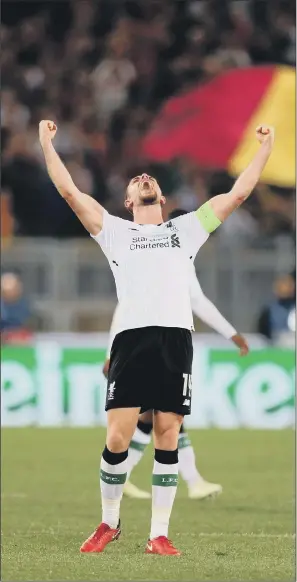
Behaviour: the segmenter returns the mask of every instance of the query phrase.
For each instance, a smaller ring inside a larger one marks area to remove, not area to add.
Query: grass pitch
[[[100,521],[100,500],[98,480],[100,455],[104,444],[105,431],[101,429],[2,429],[2,580],[115,580],[208,580],[227,581],[268,580],[295,581],[294,566],[294,431],[194,431],[190,433],[197,454],[198,466],[207,479],[222,483],[224,488],[222,496],[212,501],[201,502],[191,501],[187,498],[185,484],[180,483],[171,521],[170,536],[183,553],[182,557],[163,557],[143,555],[150,524],[150,501],[123,500],[121,513],[123,532],[120,540],[108,546],[104,554],[94,555],[81,555],[78,547]],[[133,475],[133,481],[144,488],[150,488],[152,461],[151,447]]]

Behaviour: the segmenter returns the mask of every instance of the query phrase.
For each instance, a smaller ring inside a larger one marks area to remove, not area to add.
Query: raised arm
[[[236,181],[230,192],[213,197],[210,201],[206,203],[197,210],[197,216],[207,232],[213,232],[220,224],[226,220],[231,213],[235,210],[249,197],[259,180],[263,170],[269,158],[273,148],[274,138],[274,129],[271,127],[259,126],[256,131],[256,136],[261,146],[248,167],[242,173]]]
[[[204,294],[198,280],[194,268],[193,271],[193,275],[191,278],[190,293],[192,310],[195,314],[199,318],[210,327],[227,339],[231,340],[240,350],[240,355],[246,355],[249,350],[248,344],[243,336],[237,333],[235,329],[224,317],[216,307]]]
[[[70,206],[88,232],[93,235],[98,235],[102,227],[104,208],[90,196],[81,192],[74,183],[68,171],[55,150],[53,146],[52,141],[57,131],[57,127],[54,122],[47,120],[42,120],[39,125],[39,137],[45,160],[49,176],[60,194]]]

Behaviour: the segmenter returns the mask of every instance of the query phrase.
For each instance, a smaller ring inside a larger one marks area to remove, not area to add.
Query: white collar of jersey
[[[137,226],[146,227],[158,227],[164,225],[162,224],[166,224],[164,222],[156,225],[152,224],[137,224]],[[134,224],[136,224],[135,222]]]

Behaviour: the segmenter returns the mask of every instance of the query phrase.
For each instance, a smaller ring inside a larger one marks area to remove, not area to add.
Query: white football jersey
[[[191,307],[194,314],[210,327],[227,339],[231,339],[237,332],[235,328],[228,322],[216,307],[204,294],[197,277],[194,264],[192,270],[190,290]],[[111,349],[113,341],[118,332],[118,324],[119,304],[117,304],[113,316],[109,336],[109,340],[107,352],[108,357],[110,357]]]
[[[193,326],[192,310],[189,291],[193,268],[193,262],[198,251],[208,238],[209,233],[205,231],[194,212],[179,217],[159,225],[141,225],[115,217],[104,211],[102,231],[97,235],[92,236],[101,247],[108,260],[114,276],[119,304],[117,319],[117,333],[129,329],[152,326],[177,327],[192,330]]]

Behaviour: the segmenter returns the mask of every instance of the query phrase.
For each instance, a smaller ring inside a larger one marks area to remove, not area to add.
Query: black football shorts
[[[142,412],[152,409],[157,411],[172,412],[181,415],[189,415],[191,411],[192,381],[191,373],[192,369],[193,350],[191,333],[188,329],[153,326],[123,331],[115,336],[111,351],[105,410],[121,408],[139,407]]]

